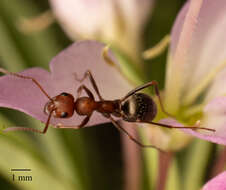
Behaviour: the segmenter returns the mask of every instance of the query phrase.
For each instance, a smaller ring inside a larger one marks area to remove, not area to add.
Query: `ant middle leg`
[[[100,94],[100,93],[95,80],[93,76],[92,75],[91,71],[87,70],[84,74],[82,78],[80,80],[77,76],[76,73],[74,73],[75,79],[80,82],[84,81],[87,77],[88,77],[92,85],[100,100],[102,101],[104,100]]]
[[[110,116],[109,117],[109,118],[115,127],[120,131],[124,132],[130,139],[131,140],[137,144],[139,146],[145,148],[154,148],[162,152],[163,152],[161,149],[153,145],[145,145],[140,142],[135,138],[131,135],[122,127]]]
[[[199,127],[199,122],[198,122],[193,126],[182,126],[182,127],[170,125],[159,123],[150,121],[149,123],[148,121],[148,123],[162,127],[168,128],[173,129],[171,128],[184,129],[190,129],[194,130],[198,129],[207,130],[213,132],[215,132],[215,129],[207,128],[203,127]]]
[[[175,117],[173,116],[165,110],[164,106],[163,105],[162,100],[160,96],[158,85],[158,82],[154,80],[152,81],[147,83],[143,85],[139,86],[136,88],[130,91],[126,96],[121,99],[121,101],[123,101],[127,99],[127,98],[131,96],[137,92],[142,90],[148,87],[153,86],[154,86],[154,89],[159,101],[160,105],[161,108],[163,112],[167,115],[171,117]]]

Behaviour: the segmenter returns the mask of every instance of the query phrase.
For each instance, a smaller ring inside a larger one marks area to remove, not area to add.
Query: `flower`
[[[225,115],[226,111],[225,94],[226,51],[226,46],[224,42],[226,39],[225,33],[226,21],[226,14],[225,10],[226,6],[226,2],[222,0],[213,1],[209,0],[192,0],[187,2],[179,14],[173,27],[171,35],[171,43],[168,58],[164,100],[168,112],[174,114],[179,121],[188,125],[200,120],[200,126],[215,129],[216,133],[210,132],[200,132],[189,130],[184,130],[184,131],[197,137],[203,139],[213,142],[226,145],[226,134]],[[175,126],[182,126],[175,120],[169,119],[165,119],[160,122],[171,124]]]
[[[202,189],[203,190],[222,190],[226,189],[226,171],[223,172],[212,179],[206,183]]]
[[[66,33],[74,40],[77,39],[91,39],[100,40],[108,43],[112,43],[116,46],[124,51],[128,56],[133,57],[140,50],[141,42],[141,37],[143,29],[143,26],[151,12],[151,10],[154,0],[96,0],[92,1],[88,0],[68,0],[64,1],[58,0],[50,0],[50,4],[55,15],[61,24]]]
[[[81,78],[87,70],[91,70],[92,73],[96,81],[100,91],[104,98],[109,99],[116,99],[125,95],[131,88],[129,84],[118,74],[116,69],[108,65],[102,58],[102,51],[104,47],[104,44],[93,41],[82,41],[73,44],[69,47],[57,55],[50,63],[50,72],[40,68],[31,68],[19,73],[23,75],[32,77],[40,83],[42,87],[51,98],[63,92],[71,93],[76,99],[76,91],[81,84],[75,80],[74,74]],[[0,106],[15,109],[23,112],[43,122],[47,122],[47,116],[44,112],[44,105],[48,102],[48,98],[44,94],[31,80],[22,79],[14,76],[7,75],[7,76],[0,77],[0,84],[1,88],[0,97]],[[51,117],[50,124],[55,125],[59,123],[66,125],[78,125],[84,117],[75,115],[70,118],[64,119],[58,119]],[[88,126],[110,121],[101,115],[101,114],[96,113],[91,116]],[[93,88],[87,78],[83,83],[93,92]],[[109,57],[117,63],[112,53],[109,51]],[[96,94],[94,93],[95,97],[97,98]]]

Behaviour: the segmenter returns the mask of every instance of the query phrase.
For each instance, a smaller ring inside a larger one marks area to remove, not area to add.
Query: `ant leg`
[[[122,127],[110,116],[109,118],[113,124],[118,130],[123,132],[134,142],[139,146],[145,148],[154,148],[162,152],[163,152],[161,149],[153,145],[145,145],[140,142],[131,135]]]
[[[18,77],[23,79],[27,79],[32,81],[46,96],[48,99],[52,100],[52,99],[46,92],[38,82],[38,80],[37,82],[34,78],[27,76],[21,75],[16,73],[10,72],[2,68],[0,68],[0,72],[6,74]]]
[[[92,85],[100,100],[103,101],[104,100],[100,94],[100,93],[94,78],[91,73],[91,71],[87,70],[84,75],[81,79],[78,79],[76,73],[74,73],[75,77],[76,80],[80,82],[81,82],[87,78],[88,77]]]
[[[85,91],[90,98],[94,100],[94,97],[92,93],[85,85],[82,85],[78,88],[77,93],[77,98],[80,97],[82,90],[86,90]]]
[[[127,99],[129,97],[137,92],[142,90],[150,86],[154,86],[155,92],[158,98],[160,105],[161,108],[163,112],[167,115],[171,117],[175,117],[173,116],[166,111],[163,105],[160,95],[158,87],[158,85],[157,81],[153,81],[155,80],[152,81],[147,83],[143,85],[139,86],[136,88],[130,91],[126,96],[121,99],[121,101],[123,101]]]
[[[202,127],[199,127],[199,122],[196,123],[193,127],[191,126],[187,126],[183,127],[175,126],[164,124],[159,123],[150,121],[151,122],[147,122],[151,124],[161,126],[159,127],[171,128],[186,129],[190,129],[194,130],[197,129],[201,129],[210,131],[215,132],[215,129],[206,128]]]
[[[29,131],[37,133],[44,134],[46,133],[49,126],[50,119],[54,110],[52,110],[49,115],[44,129],[42,131],[37,129],[32,128],[20,127],[10,127],[3,130],[3,132],[18,131]]]
[[[89,116],[85,117],[83,121],[82,121],[80,125],[76,126],[65,126],[61,124],[57,124],[57,125],[53,127],[55,128],[59,128],[74,129],[80,129],[84,127],[88,122],[91,116],[90,114]]]

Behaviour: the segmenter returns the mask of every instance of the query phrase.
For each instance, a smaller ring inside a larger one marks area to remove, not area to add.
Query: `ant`
[[[151,145],[145,145],[140,142],[128,133],[112,116],[116,117],[121,118],[125,121],[129,122],[148,123],[159,126],[167,128],[194,129],[202,129],[212,131],[216,131],[212,129],[195,126],[191,127],[180,127],[154,122],[152,121],[155,117],[157,113],[157,108],[156,104],[151,97],[143,93],[137,93],[140,91],[148,87],[153,86],[162,110],[165,114],[172,117],[169,113],[166,112],[163,105],[161,100],[157,82],[153,81],[149,82],[134,89],[127,93],[123,98],[114,100],[106,100],[101,96],[98,88],[93,76],[90,71],[86,71],[82,79],[78,79],[75,74],[76,81],[77,79],[80,83],[88,77],[100,101],[96,101],[93,94],[85,85],[81,85],[77,90],[77,97],[76,101],[71,94],[64,92],[52,98],[51,98],[38,82],[32,77],[25,76],[15,73],[9,72],[1,68],[0,67],[0,72],[12,75],[21,78],[25,79],[32,80],[49,100],[44,107],[44,113],[48,115],[47,121],[43,130],[40,130],[32,128],[18,127],[14,127],[8,128],[4,130],[5,132],[10,131],[16,131],[21,130],[26,131],[30,131],[38,133],[45,134],[49,126],[50,120],[52,116],[56,118],[67,118],[72,117],[75,111],[78,115],[82,116],[86,116],[80,124],[76,126],[65,126],[59,123],[53,128],[65,128],[78,129],[83,128],[87,124],[91,117],[94,111],[101,113],[104,117],[108,118],[118,130],[123,132],[133,141],[138,145],[142,147],[151,147],[160,150],[158,147]],[[83,90],[86,92],[87,96],[81,97],[80,96]]]

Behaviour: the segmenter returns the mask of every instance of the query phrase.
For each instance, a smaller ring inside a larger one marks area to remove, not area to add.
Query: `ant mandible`
[[[80,125],[74,126],[65,126],[61,124],[57,124],[54,128],[64,128],[79,129],[84,127],[88,122],[94,111],[101,113],[104,117],[108,118],[118,130],[123,132],[133,141],[138,145],[142,147],[151,147],[160,150],[158,147],[151,145],[145,145],[140,142],[128,133],[112,116],[118,117],[123,119],[124,121],[131,122],[147,123],[167,128],[194,129],[202,129],[212,131],[216,131],[212,129],[194,126],[192,127],[180,127],[154,122],[152,121],[155,117],[157,113],[157,108],[156,104],[151,97],[143,93],[137,93],[140,91],[150,86],[154,86],[155,92],[157,96],[162,110],[166,115],[171,116],[170,114],[166,112],[163,105],[161,100],[157,82],[156,81],[152,81],[138,87],[132,90],[123,97],[124,98],[113,100],[105,100],[100,94],[99,90],[93,77],[90,71],[86,71],[82,79],[78,79],[76,76],[76,80],[82,82],[88,77],[100,101],[96,101],[92,92],[84,85],[80,86],[77,91],[77,97],[76,101],[71,94],[64,92],[52,98],[51,98],[38,82],[32,77],[25,76],[15,73],[9,72],[1,68],[0,67],[0,72],[12,75],[21,78],[25,79],[32,80],[45,95],[49,100],[44,107],[44,113],[49,115],[44,129],[40,130],[32,128],[18,127],[11,127],[4,130],[5,132],[10,131],[17,131],[21,130],[26,131],[30,131],[38,133],[45,134],[49,126],[49,123],[52,116],[56,118],[67,118],[71,117],[74,113],[75,110],[78,115],[86,116],[83,120]],[[80,97],[82,90],[84,90],[88,96]]]

